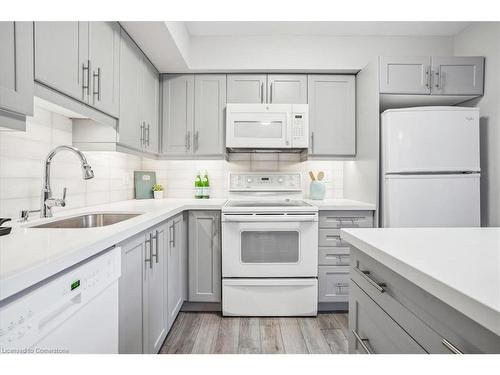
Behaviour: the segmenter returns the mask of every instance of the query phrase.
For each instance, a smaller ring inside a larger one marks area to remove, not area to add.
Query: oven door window
[[[253,264],[266,263],[299,263],[299,246],[300,238],[298,231],[268,231],[245,231],[241,232],[241,262]]]

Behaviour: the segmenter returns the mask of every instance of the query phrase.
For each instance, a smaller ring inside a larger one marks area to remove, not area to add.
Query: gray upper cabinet
[[[22,115],[33,115],[33,22],[12,22],[2,21],[0,24],[0,44],[2,48],[0,55],[0,110],[4,110]]]
[[[433,74],[432,81],[432,94],[443,95],[482,95],[483,91],[484,71],[484,57],[439,57],[433,56],[432,61],[431,70]]]
[[[90,94],[89,87],[90,76],[89,65],[88,22],[38,22],[34,22],[35,80],[41,83],[80,101],[87,102]]]
[[[417,57],[380,57],[380,93],[385,94],[460,95],[481,95],[483,91],[484,71],[484,57],[464,57],[450,56],[446,57],[430,56]]]
[[[132,39],[122,30],[121,34],[120,57],[120,69],[119,122],[118,128],[119,138],[118,142],[125,146],[157,154],[159,145],[159,74],[143,54]]]
[[[138,98],[141,88],[141,53],[139,49],[128,35],[122,31],[120,51],[120,103],[119,107],[120,111],[119,116],[119,143],[138,149],[142,148],[143,138],[143,129],[141,122],[140,106]]]
[[[431,59],[428,55],[423,57],[380,57],[380,93],[405,94],[430,94],[430,71]]]
[[[120,28],[116,22],[35,22],[35,80],[62,93],[87,104],[109,115],[117,117],[119,102],[119,66]]]
[[[90,104],[96,108],[115,117],[118,117],[119,103],[119,70],[120,26],[115,22],[89,22],[89,58],[91,62],[90,68],[91,86]]]
[[[189,211],[189,227],[188,231],[189,239],[189,258],[188,262],[189,286],[189,295],[188,300],[191,302],[221,302],[221,248],[220,225],[220,213],[216,211]]]
[[[350,156],[355,155],[356,147],[355,104],[355,77],[351,75],[308,75],[308,96],[310,123],[310,154],[314,155],[337,156]]]
[[[194,75],[176,75],[174,76],[162,76],[162,126],[163,130],[162,143],[162,152],[165,154],[181,155],[191,153],[192,149],[192,135],[194,124]]]
[[[195,154],[208,155],[221,155],[224,151],[224,133],[226,94],[226,75],[211,74],[195,75],[195,97],[194,101],[195,105],[194,125],[193,146],[193,151]]]
[[[267,74],[227,74],[227,103],[267,103]]]
[[[268,94],[268,103],[300,104],[307,104],[308,100],[307,95],[307,75],[295,75],[275,74],[271,74],[267,76]]]

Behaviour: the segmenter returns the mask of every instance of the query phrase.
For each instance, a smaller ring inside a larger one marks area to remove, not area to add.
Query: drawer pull
[[[442,344],[451,352],[455,354],[462,354],[464,353],[457,348],[451,343],[447,340],[446,339],[442,339]]]
[[[357,332],[355,331],[357,330],[352,330],[352,332],[356,340],[361,346],[366,353],[367,354],[373,354],[373,352],[366,343],[370,341],[369,340],[365,338],[361,338]]]
[[[369,274],[370,276],[370,271],[363,270],[359,269],[359,267],[352,268],[381,293],[384,293],[385,291],[384,287],[386,287],[386,283],[377,282],[368,276]]]

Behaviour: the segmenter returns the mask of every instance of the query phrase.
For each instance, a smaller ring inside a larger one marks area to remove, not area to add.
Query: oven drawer
[[[224,316],[314,316],[317,314],[318,292],[318,282],[316,278],[304,279],[287,279],[223,279],[222,288],[222,312]]]
[[[335,266],[349,266],[350,257],[349,252],[349,247],[320,247],[318,255],[318,264],[321,266],[326,266],[330,265]]]
[[[318,266],[318,290],[319,294],[318,299],[319,302],[347,302],[349,298],[349,266]]]
[[[319,228],[352,228],[373,227],[373,211],[321,211],[319,217]]]

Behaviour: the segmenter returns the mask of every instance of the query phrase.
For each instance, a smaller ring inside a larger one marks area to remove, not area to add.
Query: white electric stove
[[[229,199],[222,209],[222,305],[223,315],[252,316],[309,316],[317,314],[318,212],[317,208],[302,200],[302,186],[300,173],[232,173],[229,178]]]

